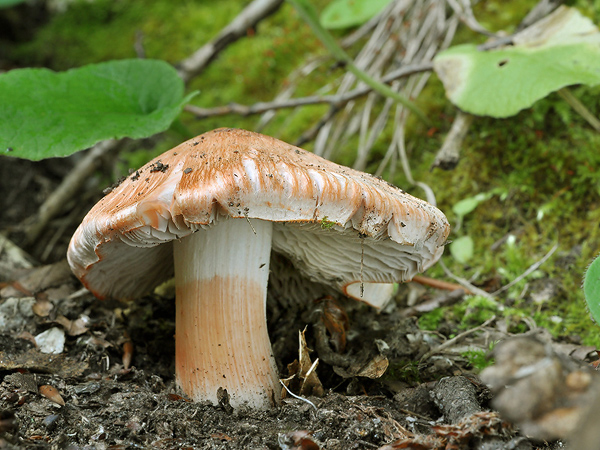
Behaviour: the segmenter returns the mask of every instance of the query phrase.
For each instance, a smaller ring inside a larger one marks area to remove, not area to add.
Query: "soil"
[[[321,296],[332,293],[328,288],[295,279],[303,288],[291,294],[288,281],[272,286],[269,297],[269,325],[273,347],[282,378],[294,377],[280,406],[264,411],[231,408],[225,399],[217,406],[190,402],[174,384],[174,305],[172,289],[168,286],[135,302],[98,301],[71,275],[64,258],[69,237],[81,217],[66,216],[51,223],[39,240],[27,245],[21,228],[7,222],[25,224],[39,207],[42,188],[50,192],[60,178],[56,173],[67,170],[71,162],[32,164],[4,158],[0,167],[6,173],[21,173],[19,184],[3,182],[3,198],[14,195],[1,223],[10,239],[33,254],[33,258],[15,258],[5,241],[0,256],[2,271],[0,298],[0,448],[213,449],[484,449],[561,448],[561,439],[571,435],[590,404],[585,402],[598,378],[588,362],[594,350],[571,343],[554,343],[543,329],[533,330],[509,352],[500,353],[484,384],[465,356],[467,351],[490,349],[491,342],[516,342],[494,321],[457,337],[456,323],[443,322],[437,332],[422,331],[417,325],[419,306],[460,301],[464,292],[448,294],[407,285],[401,288],[393,304],[381,312],[347,299]],[[306,384],[306,374],[295,360],[307,350],[312,361],[318,358],[317,378]],[[503,397],[500,405],[494,403],[510,384],[533,393],[527,400]],[[44,332],[51,330],[59,340],[44,339]],[[285,268],[289,263],[276,257],[273,264]],[[517,426],[529,426],[527,435],[520,433]],[[572,424],[557,431],[556,423]],[[514,410],[527,412],[521,416],[509,413]],[[307,343],[298,342],[300,331]]]

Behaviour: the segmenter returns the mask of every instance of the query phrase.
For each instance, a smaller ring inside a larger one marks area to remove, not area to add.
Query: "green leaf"
[[[592,316],[597,323],[600,323],[600,258],[596,258],[589,266],[586,272],[583,284],[585,298],[589,309]]]
[[[469,44],[456,46],[439,53],[434,59],[434,69],[444,84],[448,98],[461,109],[472,114],[499,117],[512,116],[552,92],[569,85],[578,84],[595,85],[600,83],[600,33],[591,21],[572,8],[562,6],[549,16],[514,36],[513,45],[482,52],[474,45]]]
[[[458,262],[462,264],[466,263],[473,257],[474,251],[474,244],[472,238],[469,236],[463,236],[451,242],[450,246],[450,252],[453,258]]]
[[[458,216],[462,217],[468,214],[474,210],[480,203],[487,200],[491,198],[493,194],[491,191],[486,193],[481,193],[471,197],[461,200],[454,205],[452,209],[454,213]]]
[[[86,66],[59,73],[44,69],[18,69],[0,75],[0,152],[6,155],[36,160],[51,157],[64,156],[89,147],[103,139],[129,137],[136,139],[150,136],[167,129],[180,112],[184,105],[195,93],[184,98],[184,84],[173,67],[163,61],[135,59],[115,61]]]
[[[323,27],[329,29],[341,29],[361,25],[382,11],[392,0],[335,0],[325,7],[320,16],[320,21]]]
[[[353,60],[337,43],[334,37],[326,30],[321,25],[314,7],[309,0],[286,0],[292,4],[299,14],[309,25],[316,36],[325,46],[330,53],[339,61],[345,63],[349,71],[375,91],[383,96],[388,97],[401,104],[413,112],[426,124],[431,123],[425,115],[416,105],[407,98],[395,91],[385,84],[376,80],[355,65]]]

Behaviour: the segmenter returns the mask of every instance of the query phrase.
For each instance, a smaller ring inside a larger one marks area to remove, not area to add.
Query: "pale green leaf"
[[[89,147],[102,140],[123,137],[140,138],[147,137],[167,129],[193,94],[184,99],[184,84],[173,67],[162,61],[137,59],[107,62],[56,73],[46,69],[17,69],[0,75],[0,152],[6,155],[36,160],[51,157],[64,156]]]
[[[478,50],[475,45],[468,44],[456,46],[439,53],[434,59],[434,68],[444,85],[448,98],[461,109],[472,114],[496,117],[507,117],[515,114],[552,92],[569,85],[584,84],[592,86],[600,83],[600,33],[591,21],[583,16],[575,9],[562,6],[544,19],[514,36],[513,45],[485,51]]]
[[[326,6],[321,14],[320,19],[322,26],[328,29],[341,29],[361,25],[381,12],[392,0],[335,0]]]
[[[585,275],[583,286],[585,298],[589,309],[592,316],[597,323],[600,323],[600,258],[596,258],[589,266]]]
[[[473,241],[471,237],[467,235],[468,236],[463,236],[451,242],[450,246],[450,252],[453,258],[458,262],[462,264],[466,263],[473,257],[474,251],[474,245]]]
[[[458,216],[464,216],[468,214],[474,210],[480,203],[489,199],[492,195],[491,191],[490,193],[481,193],[476,195],[472,197],[467,198],[460,201],[455,204],[452,209],[454,213]]]

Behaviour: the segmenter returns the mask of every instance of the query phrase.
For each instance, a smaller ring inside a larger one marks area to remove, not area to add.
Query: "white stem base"
[[[218,405],[217,389],[227,389],[232,407],[244,405],[257,409],[267,408],[278,402],[280,390],[277,371],[266,326],[266,300],[272,232],[272,224],[266,221],[239,219],[226,219],[206,230],[201,230],[174,244],[176,291],[176,380],[181,389],[195,401],[207,401]]]

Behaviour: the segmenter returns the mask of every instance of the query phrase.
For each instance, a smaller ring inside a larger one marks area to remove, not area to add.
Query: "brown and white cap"
[[[288,257],[298,269],[313,280],[334,285],[348,295],[381,307],[391,296],[391,283],[406,281],[431,266],[441,255],[450,229],[446,218],[437,208],[376,177],[331,162],[304,150],[267,136],[239,129],[217,129],[185,142],[160,156],[132,174],[92,209],[74,235],[68,250],[68,260],[74,272],[89,290],[99,297],[126,298],[138,297],[173,276],[172,243],[197,231],[212,227],[227,218],[256,219],[273,222],[272,250]]]

